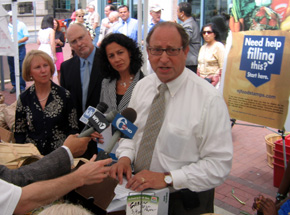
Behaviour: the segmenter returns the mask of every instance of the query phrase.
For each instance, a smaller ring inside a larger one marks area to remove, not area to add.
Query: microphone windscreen
[[[97,107],[97,111],[98,109],[101,113],[105,113],[107,111],[108,107],[108,105],[106,103],[102,102],[101,102],[97,105],[96,109]]]
[[[131,122],[132,122],[133,124],[136,119],[137,115],[136,111],[132,108],[126,108],[126,109],[122,111],[121,115]]]

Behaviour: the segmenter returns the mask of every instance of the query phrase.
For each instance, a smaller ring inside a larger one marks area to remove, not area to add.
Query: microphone
[[[131,122],[134,122],[136,120],[137,114],[135,110],[131,108],[125,108],[127,109],[123,110],[121,114],[117,114],[112,123],[113,126],[118,129],[114,132],[114,133],[107,146],[104,150],[105,151],[100,151],[99,150],[98,155],[96,160],[103,160],[109,158],[111,158],[110,155],[109,155],[115,145],[119,139],[124,130],[127,130],[125,129],[132,131],[132,135],[131,136],[133,137],[137,129],[137,127]],[[133,131],[135,131],[134,133],[133,135]],[[129,127],[128,125],[129,123]]]
[[[117,114],[117,111],[112,111],[110,112],[105,116],[101,113],[97,111],[88,119],[88,124],[92,126],[86,130],[81,132],[81,134],[77,137],[89,137],[92,133],[96,131],[99,133],[100,133],[105,130],[114,119]]]
[[[79,120],[85,124],[85,126],[82,131],[81,133],[85,131],[91,127],[93,126],[89,124],[89,118],[93,116],[93,114],[94,114],[98,111],[104,114],[107,110],[108,109],[108,105],[106,103],[102,102],[100,102],[97,106],[96,108],[95,108],[91,106],[88,107]]]
[[[131,108],[126,108],[123,112],[122,110],[122,114],[117,114],[117,115],[113,121],[112,124],[117,130],[114,133],[109,143],[104,151],[108,153],[110,153],[115,145],[116,143],[119,139],[122,133],[123,133],[128,137],[131,139],[132,139],[137,129],[137,127],[132,123],[136,120],[137,114],[135,110]]]

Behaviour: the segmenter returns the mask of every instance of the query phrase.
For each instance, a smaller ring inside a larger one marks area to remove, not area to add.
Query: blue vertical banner
[[[278,37],[272,36],[261,36],[247,35],[244,37],[243,48],[241,58],[240,70],[245,70],[246,72],[245,77],[256,87],[257,87],[271,80],[271,75],[274,74],[279,75],[281,70],[281,66],[283,55],[284,45],[285,41],[285,37],[277,36]]]

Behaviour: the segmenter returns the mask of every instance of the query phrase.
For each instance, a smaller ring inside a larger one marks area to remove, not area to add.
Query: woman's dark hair
[[[220,34],[221,40],[224,44],[226,40],[228,35],[228,27],[226,23],[226,19],[225,16],[219,15],[215,16],[211,18],[211,23],[214,23],[217,27]]]
[[[209,23],[205,25],[204,25],[201,30],[200,34],[203,39],[203,32],[205,27],[211,27],[212,30],[215,35],[215,40],[220,42],[221,41],[220,34],[217,27],[214,23]]]
[[[55,20],[57,24],[56,31],[61,31],[59,21],[55,18],[54,17],[54,22]]]
[[[179,6],[179,10],[180,12],[184,12],[184,13],[186,17],[190,17],[191,16],[192,8],[190,3],[186,2],[180,2],[178,6]]]
[[[53,21],[54,19],[53,17],[49,15],[45,15],[42,20],[41,25],[41,29],[52,28],[53,30],[54,25]]]
[[[114,42],[126,48],[130,54],[130,73],[135,75],[140,69],[142,67],[143,63],[143,57],[139,47],[137,45],[132,39],[122,34],[116,33],[113,33],[109,34],[102,40],[99,52],[99,56],[102,74],[104,78],[108,78],[111,80],[117,79],[117,81],[120,77],[119,72],[114,69],[113,69],[108,60],[107,54],[106,51],[106,47],[110,44]]]

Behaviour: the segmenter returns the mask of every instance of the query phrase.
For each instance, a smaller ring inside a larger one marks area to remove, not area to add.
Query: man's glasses
[[[210,31],[203,31],[203,33],[202,31],[203,35],[208,34],[212,34],[214,32]]]
[[[161,56],[163,54],[164,50],[168,56],[177,56],[183,48],[184,47],[176,48],[166,48],[168,49],[157,48],[149,47],[148,49],[150,53],[150,54],[158,56]]]

